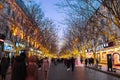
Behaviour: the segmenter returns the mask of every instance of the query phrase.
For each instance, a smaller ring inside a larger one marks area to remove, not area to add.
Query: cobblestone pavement
[[[112,76],[108,74],[93,70],[88,68],[80,67],[76,67],[73,73],[70,69],[70,71],[67,71],[66,67],[61,63],[57,65],[56,66],[52,65],[49,72],[48,79],[49,80],[120,80],[120,78],[118,78],[114,76]],[[39,71],[39,75],[38,73],[39,77],[39,80],[44,80],[43,77],[42,69],[40,70]],[[8,73],[10,74],[7,74],[6,80],[10,80],[10,75],[12,74]]]

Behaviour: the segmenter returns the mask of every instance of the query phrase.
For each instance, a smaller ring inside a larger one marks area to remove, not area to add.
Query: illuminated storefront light
[[[3,9],[3,6],[0,2],[0,9]]]
[[[15,52],[14,47],[14,46],[11,41],[7,40],[5,40],[4,43],[4,51],[11,52]]]

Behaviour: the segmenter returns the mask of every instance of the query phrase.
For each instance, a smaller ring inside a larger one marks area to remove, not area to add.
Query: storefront
[[[23,44],[19,42],[16,42],[15,44],[16,48],[16,52],[19,54],[21,54],[22,50],[24,50],[26,46]]]
[[[37,55],[37,50],[33,48],[29,48],[28,56],[35,55]]]
[[[100,63],[105,63],[106,65],[107,61],[107,54],[112,54],[113,58],[112,56],[113,65],[120,65],[120,47],[116,46],[112,47],[106,48],[103,50],[99,51],[100,55]]]
[[[101,58],[100,63],[107,63],[107,51],[100,51],[100,60]]]
[[[116,47],[114,52],[113,55],[113,64],[117,66],[120,66],[120,47]]]
[[[89,58],[94,57],[93,52],[87,52],[86,57]]]
[[[101,58],[100,57],[100,53],[98,52],[96,52],[96,58],[100,64]]]
[[[10,58],[14,55],[15,51],[13,43],[9,40],[5,40],[4,43],[4,54],[2,55],[6,55],[10,57]]]

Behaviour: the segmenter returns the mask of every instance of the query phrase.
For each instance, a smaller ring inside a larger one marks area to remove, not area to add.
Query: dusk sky
[[[64,15],[62,12],[61,14],[58,8],[55,4],[59,2],[59,0],[37,0],[35,1],[39,4],[41,4],[42,9],[45,15],[45,17],[47,17],[53,20],[55,23],[57,25],[62,27],[64,25],[61,26],[61,21],[62,23],[64,19]]]
[[[64,23],[64,14],[59,12],[61,11],[59,9],[55,4],[59,2],[59,0],[37,0],[35,1],[39,4],[41,4],[42,9],[45,15],[45,17],[47,17],[51,19],[52,19],[55,24],[57,29],[58,29],[58,33],[59,39],[58,38],[59,42],[59,45],[58,43],[59,47],[63,45],[64,43],[64,39],[63,41],[64,35],[63,34],[66,29],[67,31],[67,26],[66,26],[60,23]]]

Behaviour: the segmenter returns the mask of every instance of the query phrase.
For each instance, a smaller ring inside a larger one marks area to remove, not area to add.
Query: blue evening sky
[[[39,4],[41,4],[42,9],[45,15],[45,17],[47,17],[51,19],[52,19],[55,24],[58,31],[58,33],[57,33],[59,37],[59,45],[58,43],[59,47],[63,45],[62,44],[64,43],[63,37],[64,39],[64,33],[63,35],[64,31],[68,30],[67,29],[67,26],[66,26],[60,23],[64,23],[64,14],[59,12],[59,10],[57,6],[55,4],[59,2],[59,0],[37,0],[35,1]]]
[[[39,4],[41,4],[42,9],[45,15],[45,17],[47,17],[51,19],[52,19],[56,26],[56,27],[58,30],[59,37],[62,38],[63,37],[63,33],[62,35],[63,32],[63,29],[66,30],[66,26],[60,23],[64,23],[64,16],[65,18],[64,14],[59,12],[59,9],[55,4],[59,2],[59,0],[34,0]]]
[[[55,4],[59,2],[59,0],[37,0],[35,1],[39,4],[41,4],[42,9],[45,15],[45,17],[47,17],[53,20],[56,24],[56,25],[60,25],[59,26],[62,24],[60,24],[64,19],[64,14],[59,12],[59,10],[57,6]],[[61,26],[61,27],[62,27],[63,26]]]

